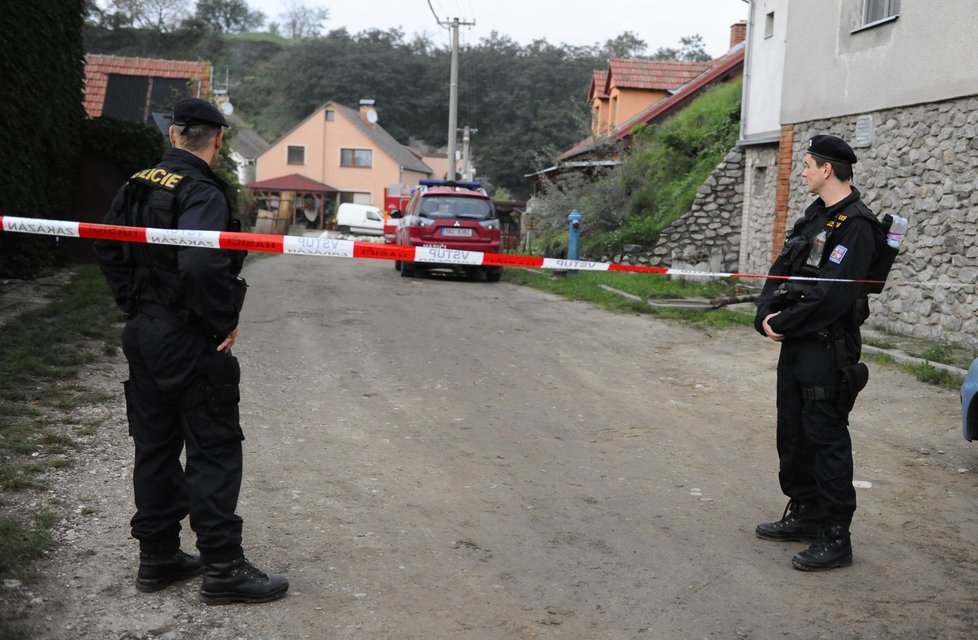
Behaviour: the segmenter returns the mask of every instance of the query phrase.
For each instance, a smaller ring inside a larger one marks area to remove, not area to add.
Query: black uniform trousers
[[[860,350],[858,336],[844,341],[846,346],[827,338],[808,335],[782,341],[777,370],[777,448],[780,460],[779,480],[783,493],[793,500],[801,502],[817,502],[821,515],[835,522],[849,523],[856,508],[856,497],[853,485],[853,463],[847,408],[836,401],[840,376],[836,348],[846,349],[842,359],[847,365],[857,363]]]
[[[225,562],[241,556],[242,519],[235,513],[242,477],[242,436],[236,397],[233,403],[214,403],[202,389],[207,386],[206,367],[216,359],[235,359],[230,353],[216,351],[214,342],[179,322],[139,312],[127,321],[123,334],[123,348],[129,364],[129,378],[125,384],[129,430],[135,446],[133,478],[136,512],[131,521],[132,535],[139,540],[141,551],[166,553],[179,548],[180,521],[189,514],[191,527],[197,536],[197,546],[205,563]],[[186,447],[186,467],[182,468],[180,456]],[[239,380],[233,379],[234,389],[236,395]],[[237,370],[236,359],[231,368]]]

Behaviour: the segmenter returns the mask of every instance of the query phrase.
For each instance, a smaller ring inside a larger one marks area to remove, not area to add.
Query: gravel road
[[[54,476],[54,490],[39,499],[62,506],[61,543],[44,568],[45,580],[24,592],[25,612],[41,639],[485,639],[536,638],[971,639],[978,624],[978,447],[961,439],[957,394],[920,383],[892,367],[870,364],[871,380],[852,417],[859,508],[853,526],[854,566],[814,575],[791,569],[790,557],[804,545],[760,540],[752,533],[757,522],[779,518],[785,502],[778,489],[774,431],[774,372],[778,346],[741,327],[709,332],[639,315],[619,315],[522,287],[435,277],[402,279],[389,262],[278,256],[251,262],[245,274],[251,285],[236,353],[242,361],[245,479],[239,510],[245,521],[245,553],[260,568],[289,575],[289,597],[266,605],[208,607],[198,603],[196,579],[152,595],[135,591],[136,545],[128,536],[131,473],[120,381],[126,376],[122,356],[88,374],[92,386],[118,391],[115,402],[85,409],[105,418],[97,436],[86,440],[79,464]],[[183,547],[194,546],[188,529]]]

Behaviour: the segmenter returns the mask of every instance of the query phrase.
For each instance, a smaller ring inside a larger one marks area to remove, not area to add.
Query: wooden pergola
[[[280,211],[281,202],[292,199],[294,203],[291,213],[291,224],[295,224],[300,214],[309,222],[319,221],[319,228],[324,229],[326,221],[326,205],[331,196],[335,200],[339,193],[338,189],[298,174],[288,175],[250,183],[245,186],[257,201],[265,203],[264,210]],[[309,209],[300,205],[308,198],[315,202],[314,214],[311,218],[307,213]]]

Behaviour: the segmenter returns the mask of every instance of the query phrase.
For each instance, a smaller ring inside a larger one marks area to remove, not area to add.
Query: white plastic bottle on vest
[[[898,248],[903,239],[908,227],[908,219],[898,215],[892,215],[892,223],[887,233],[887,244],[894,249]]]

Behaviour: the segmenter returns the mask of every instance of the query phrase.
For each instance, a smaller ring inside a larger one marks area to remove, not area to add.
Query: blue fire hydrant
[[[577,260],[578,256],[578,242],[580,234],[581,214],[575,209],[568,215],[569,227],[569,231],[567,253],[567,259],[572,260]]]

